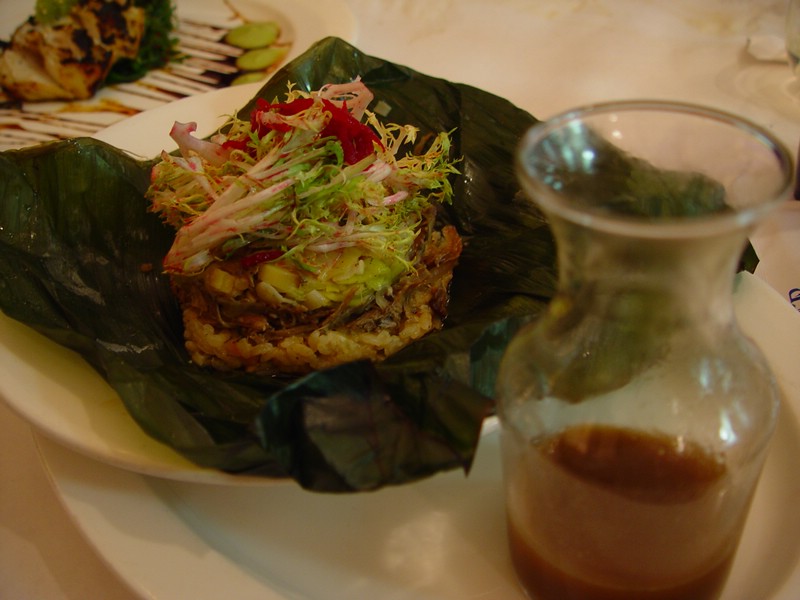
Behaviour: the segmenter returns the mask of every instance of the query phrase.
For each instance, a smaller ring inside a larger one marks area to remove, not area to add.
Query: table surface
[[[542,119],[573,106],[611,99],[647,97],[696,102],[738,113],[770,129],[794,150],[800,137],[800,86],[774,51],[779,54],[786,0],[493,0],[348,0],[358,21],[357,46],[365,52],[438,76],[477,86],[507,98]],[[0,598],[48,600],[81,599],[128,600],[136,598],[76,529],[49,484],[29,426],[0,402]]]

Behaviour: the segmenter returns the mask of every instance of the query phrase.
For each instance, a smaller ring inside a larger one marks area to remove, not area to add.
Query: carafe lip
[[[683,239],[715,236],[751,228],[790,197],[794,185],[795,171],[791,153],[783,143],[767,129],[746,118],[726,111],[697,104],[668,100],[638,99],[600,102],[577,107],[555,115],[531,127],[522,137],[516,153],[515,166],[522,187],[530,199],[546,213],[558,216],[576,224],[613,234],[650,239]],[[741,130],[762,144],[775,158],[776,170],[782,177],[762,201],[727,212],[696,216],[653,219],[593,210],[589,207],[573,205],[562,195],[537,178],[524,161],[525,150],[533,147],[558,129],[583,117],[609,115],[620,112],[661,112],[700,117]]]

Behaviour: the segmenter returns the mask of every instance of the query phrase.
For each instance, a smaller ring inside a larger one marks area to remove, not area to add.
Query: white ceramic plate
[[[280,26],[280,34],[277,43],[289,51],[275,68],[296,57],[322,38],[334,36],[353,42],[356,35],[356,19],[345,0],[175,0],[178,23],[176,34],[180,41],[180,49],[186,58],[149,73],[137,82],[102,87],[91,99],[75,102],[24,102],[22,108],[0,109],[0,150],[21,147],[48,140],[92,134],[124,119],[130,115],[152,109],[180,98],[206,93],[228,84],[218,78],[230,68],[238,50],[219,43],[229,29],[245,22],[274,21]],[[11,1],[0,2],[0,39],[9,40],[14,30],[33,12],[34,0]]]
[[[270,485],[282,481],[257,477],[233,476],[214,470],[198,467],[168,447],[152,439],[135,423],[112,388],[77,354],[64,348],[0,313],[0,396],[8,405],[45,435],[65,446],[97,460],[139,473],[188,481],[237,485]],[[120,148],[146,156],[154,156],[163,148],[172,150],[174,146],[167,133],[175,120],[196,120],[200,133],[210,133],[251,98],[260,84],[251,84],[190,97],[134,116],[100,133],[98,137]]]
[[[466,599],[521,600],[506,551],[497,433],[489,420],[470,476],[451,471],[421,482],[366,494],[332,496],[305,492],[293,485],[265,489],[200,485],[148,478],[97,464],[41,439],[41,456],[68,511],[96,549],[136,592],[151,600],[235,598],[239,600],[461,600]],[[748,275],[737,295],[737,311],[745,328],[764,349],[785,390],[789,392],[728,585],[721,600],[795,600],[800,597],[800,512],[796,511],[800,493],[800,376],[795,363],[800,350],[800,318],[780,296],[757,278]]]
[[[152,158],[163,150],[170,152],[177,148],[169,133],[175,121],[185,122],[194,121],[198,126],[195,136],[204,137],[212,133],[225,122],[228,117],[236,112],[253,97],[263,84],[255,83],[226,88],[200,95],[188,97],[178,101],[155,108],[123,120],[95,133],[91,137],[107,142],[140,158]]]

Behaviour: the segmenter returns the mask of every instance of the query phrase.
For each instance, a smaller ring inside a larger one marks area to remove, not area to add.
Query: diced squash
[[[220,268],[213,266],[206,270],[205,279],[205,284],[207,289],[213,293],[228,295],[232,295],[236,289],[236,278],[235,276]]]
[[[361,257],[361,250],[356,247],[349,247],[342,250],[334,265],[328,272],[327,277],[336,283],[349,281],[352,277],[358,273],[363,266],[358,264]]]
[[[301,283],[299,276],[292,272],[274,263],[264,263],[259,267],[258,276],[260,281],[268,283],[280,292],[292,295],[296,295]]]
[[[306,293],[303,300],[303,304],[309,309],[313,310],[330,304],[330,300],[318,290],[312,289]]]

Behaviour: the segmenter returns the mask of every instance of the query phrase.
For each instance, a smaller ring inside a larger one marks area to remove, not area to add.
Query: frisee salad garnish
[[[373,95],[358,79],[352,83],[326,86],[311,94],[290,87],[285,101],[270,103],[260,99],[248,122],[233,118],[227,131],[204,141],[192,136],[197,124],[175,124],[171,133],[180,150],[180,157],[163,153],[153,172],[148,196],[154,209],[179,231],[164,261],[164,270],[170,274],[191,275],[245,247],[253,248],[249,261],[289,259],[314,272],[313,254],[354,246],[365,248],[394,272],[404,269],[425,208],[436,202],[451,202],[452,190],[448,176],[457,171],[449,155],[451,141],[447,132],[436,134],[423,154],[402,153],[403,148],[415,142],[418,131],[414,126],[383,123],[367,107]]]

